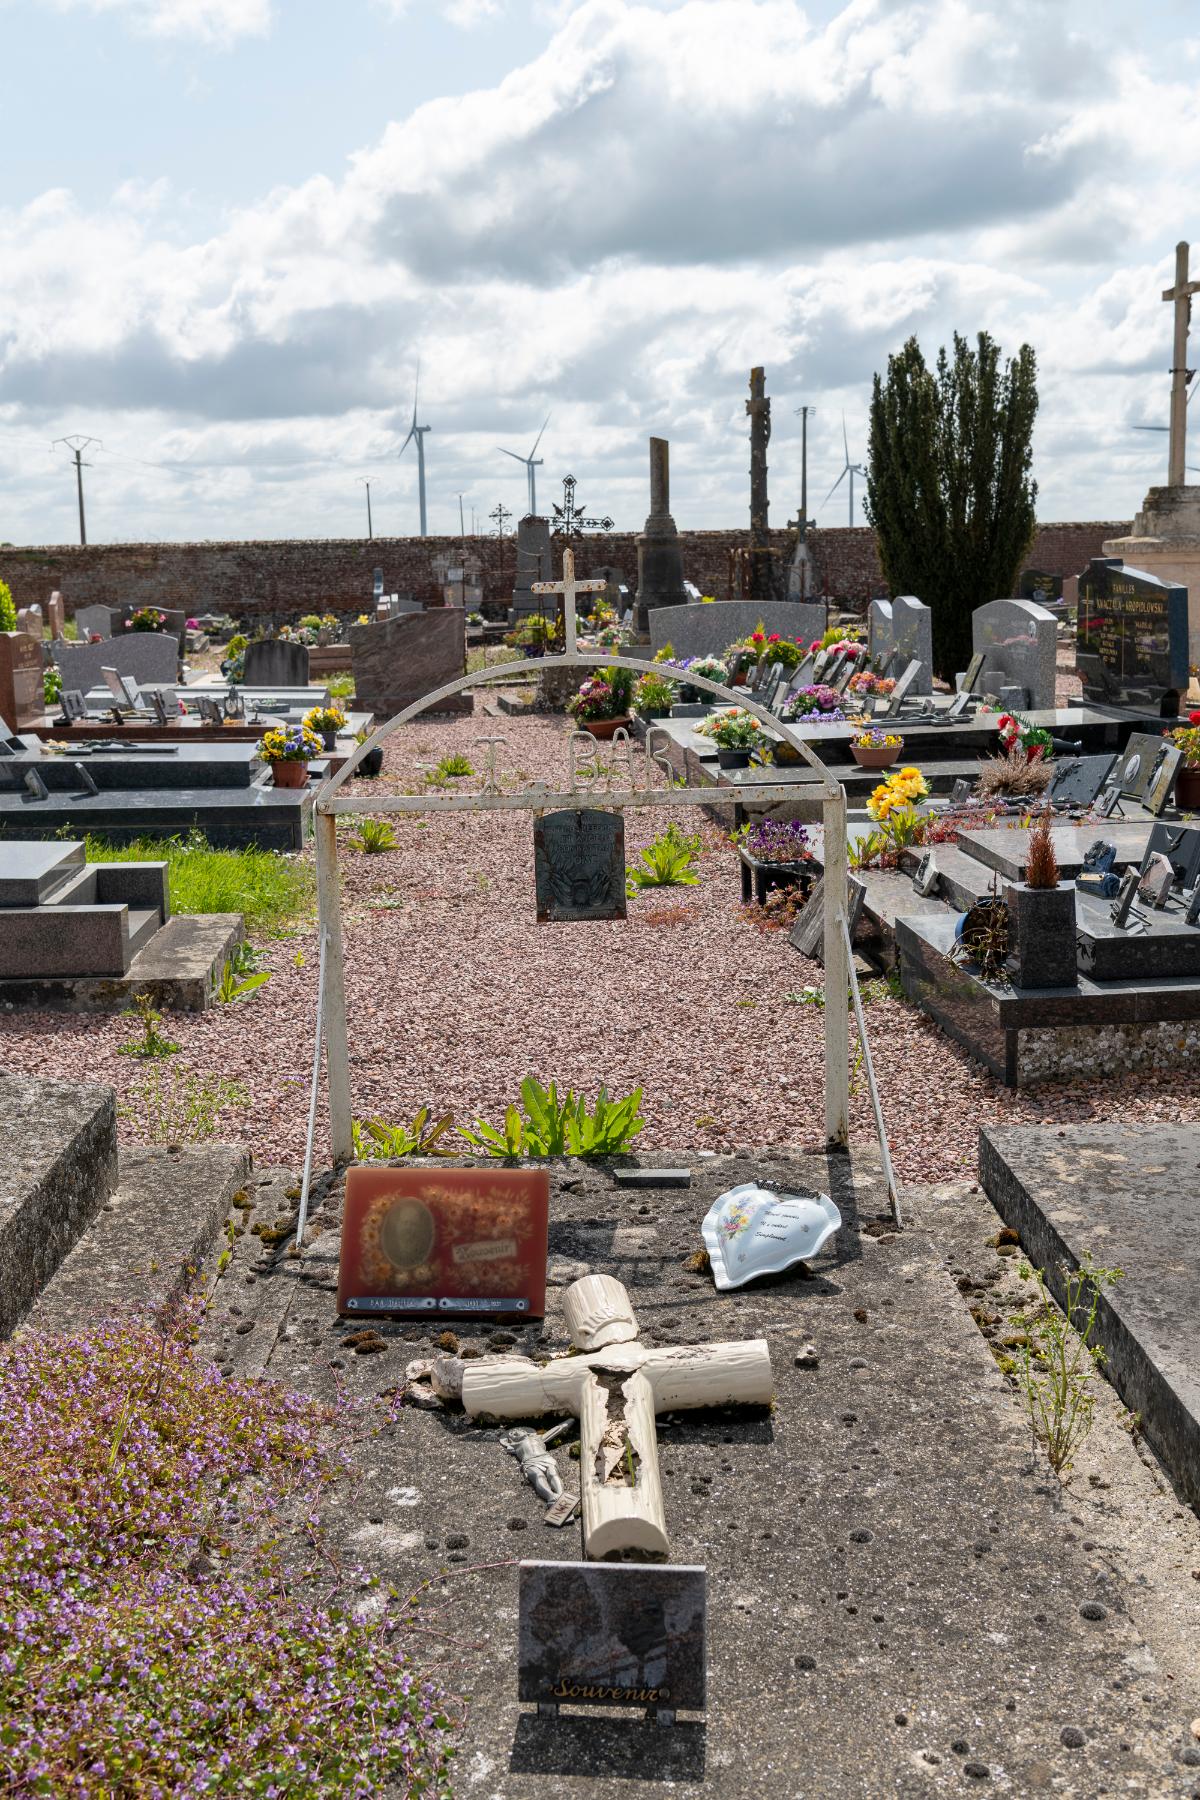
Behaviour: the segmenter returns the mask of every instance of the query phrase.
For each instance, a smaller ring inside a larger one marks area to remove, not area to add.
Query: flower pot
[[[747,768],[751,763],[752,751],[748,748],[744,749],[726,748],[718,746],[717,752],[719,767],[724,770]]]
[[[669,717],[671,712],[671,707],[653,706],[655,707],[638,706],[638,716],[647,721],[654,721]]]
[[[1022,882],[1009,885],[1006,896],[1009,914],[1009,954],[1004,967],[1015,987],[1026,989],[1073,987],[1078,983],[1075,888],[1073,883],[1058,883],[1055,888],[1035,889]]]
[[[533,659],[545,657],[545,644],[532,645],[517,645],[517,647],[523,659]]]
[[[860,767],[878,770],[888,768],[898,760],[903,746],[885,747],[865,747],[851,744],[851,752],[854,759]]]
[[[308,763],[302,760],[286,760],[279,759],[271,761],[270,765],[274,785],[281,788],[302,788],[306,785],[308,777]]]
[[[1180,811],[1200,811],[1200,766],[1189,766],[1185,765],[1180,767],[1176,780],[1175,795],[1176,805]]]
[[[337,729],[335,728],[329,730],[323,731],[321,735],[324,749],[328,752],[335,752],[337,744]]]
[[[597,739],[603,741],[610,741],[618,728],[628,728],[631,720],[629,715],[623,715],[612,718],[579,721],[580,726]]]
[[[367,778],[377,777],[381,773],[383,761],[383,745],[378,745],[369,750],[355,770],[356,776]]]

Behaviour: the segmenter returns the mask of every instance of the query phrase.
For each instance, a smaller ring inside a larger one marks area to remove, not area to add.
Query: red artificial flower
[[[767,640],[770,643],[776,643],[780,641],[780,634],[776,632],[771,634],[770,634]]]
[[[810,643],[809,650],[809,654],[814,654],[820,651],[821,645],[821,640],[814,640]]]
[[[1189,713],[1188,718],[1190,726],[1200,726],[1200,710],[1196,710]]]

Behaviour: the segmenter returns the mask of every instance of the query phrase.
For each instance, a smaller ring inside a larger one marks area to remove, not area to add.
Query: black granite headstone
[[[1157,854],[1165,855],[1171,863],[1176,881],[1185,889],[1192,887],[1200,873],[1200,828],[1159,823],[1153,827],[1141,865],[1142,871],[1146,870],[1152,857]]]
[[[1188,681],[1188,600],[1185,586],[1166,583],[1147,573],[1127,567],[1119,560],[1094,557],[1079,583],[1077,665],[1087,699],[1134,704],[1159,703],[1166,694],[1182,692]]]
[[[1054,776],[1048,793],[1052,805],[1090,807],[1097,798],[1105,784],[1116,760],[1114,752],[1079,758],[1062,758],[1054,763]]]
[[[661,1712],[704,1711],[706,1699],[706,1640],[705,1569],[698,1566],[529,1561],[519,1564],[518,1698],[551,1709],[559,1706],[652,1707]]]
[[[623,815],[592,808],[548,812],[537,819],[534,833],[537,916],[539,923],[626,918],[626,881]]]

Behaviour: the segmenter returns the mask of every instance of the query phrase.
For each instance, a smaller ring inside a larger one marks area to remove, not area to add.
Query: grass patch
[[[314,870],[308,864],[272,851],[214,849],[199,832],[183,838],[141,839],[126,845],[112,845],[100,837],[89,835],[86,840],[87,861],[141,862],[167,860],[172,909],[181,914],[241,912],[248,928],[270,935],[311,913],[315,890]]]
[[[330,676],[326,680],[326,684],[331,700],[340,700],[353,699],[355,695],[355,679],[352,673],[340,673]]]

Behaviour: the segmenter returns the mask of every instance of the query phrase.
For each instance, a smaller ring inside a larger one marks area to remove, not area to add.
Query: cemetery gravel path
[[[528,1071],[592,1095],[603,1081],[614,1094],[644,1087],[642,1148],[688,1145],[700,1150],[814,1143],[823,1130],[823,1020],[819,1008],[796,997],[823,984],[822,968],[796,955],[782,933],[759,930],[741,914],[736,860],[720,828],[704,822],[699,885],[646,892],[630,900],[628,921],[538,927],[535,921],[531,818],[519,816],[441,815],[395,820],[400,847],[387,854],[342,856],[355,1112],[405,1122],[424,1103],[465,1123],[500,1117]],[[0,1068],[34,1075],[108,1082],[127,1100],[151,1070],[217,1074],[241,1083],[249,1103],[224,1115],[220,1135],[246,1142],[262,1162],[299,1161],[303,1148],[315,1012],[316,938],[312,923],[262,946],[271,981],[245,1002],[169,1019],[181,1056],[153,1066],[116,1054],[132,1030],[126,1019],[32,1011],[0,1013]],[[1200,1070],[1139,1074],[1010,1093],[974,1064],[917,1010],[885,995],[870,1003],[866,1016],[898,1173],[906,1181],[944,1180],[975,1172],[977,1127],[986,1122],[1053,1124],[1095,1119],[1200,1120]],[[410,727],[389,745],[383,779],[357,785],[360,793],[428,785],[418,768],[456,750],[477,761],[482,733],[504,735],[509,771],[549,782],[563,779],[567,730],[561,719],[477,717]],[[627,860],[673,818],[696,830],[694,817],[665,809],[627,819]],[[851,1105],[855,1138],[874,1135],[862,1084]],[[129,1116],[121,1128],[131,1142],[145,1137],[145,1126]],[[328,1153],[323,1127],[317,1161]]]

